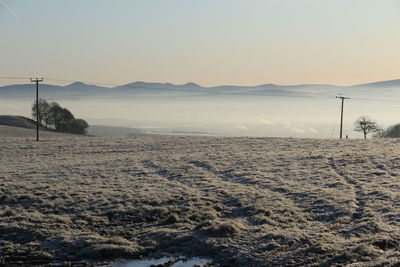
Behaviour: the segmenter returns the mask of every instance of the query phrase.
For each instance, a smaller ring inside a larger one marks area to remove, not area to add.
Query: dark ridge
[[[22,116],[2,115],[0,115],[0,125],[10,126],[23,128],[30,129],[36,129],[36,121],[26,117]],[[40,130],[45,131],[52,131],[52,130],[43,126],[40,126]]]

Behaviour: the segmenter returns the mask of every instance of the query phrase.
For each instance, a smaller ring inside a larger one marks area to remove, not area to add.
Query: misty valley
[[[97,127],[91,129],[93,134],[114,136],[134,134],[138,132],[153,134],[182,134],[228,136],[257,136],[335,138],[339,133],[340,103],[335,97],[341,92],[350,98],[345,107],[344,133],[353,138],[360,138],[360,134],[353,131],[353,122],[358,116],[369,115],[384,127],[399,123],[396,114],[398,106],[396,101],[400,101],[400,81],[392,81],[352,86],[306,85],[291,86],[267,85],[248,87],[232,86],[204,87],[194,84],[176,85],[138,82],[113,88],[94,86],[82,83],[74,83],[64,86],[41,85],[40,97],[52,101],[56,101],[68,107],[75,113],[84,118],[93,126],[119,127],[112,130]],[[29,110],[34,98],[33,85],[25,84],[20,85],[0,87],[0,114],[22,114],[30,118]],[[368,93],[368,98],[363,97]]]

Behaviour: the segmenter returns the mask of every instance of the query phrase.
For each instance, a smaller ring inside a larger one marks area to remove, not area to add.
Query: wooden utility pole
[[[36,83],[36,114],[37,112],[36,121],[37,139],[36,141],[39,141],[39,123],[40,125],[39,116],[39,83],[42,82],[43,82],[43,78],[40,79],[36,78],[35,79],[31,78],[30,81]]]
[[[336,98],[341,99],[341,114],[340,131],[340,139],[344,138],[343,137],[343,118],[344,104],[344,100],[346,100],[350,99],[349,97],[345,97],[341,95],[340,96],[336,96]]]

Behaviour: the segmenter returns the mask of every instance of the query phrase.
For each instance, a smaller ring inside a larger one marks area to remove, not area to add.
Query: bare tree
[[[70,124],[75,118],[73,114],[66,108],[62,108],[60,114],[58,124],[58,128],[56,128],[56,131],[65,132],[69,132],[69,128]]]
[[[57,132],[67,132],[77,134],[86,134],[87,129],[89,126],[85,120],[81,119],[75,119],[74,115],[67,109],[60,106],[57,102],[53,102],[49,103],[44,99],[39,99],[39,119],[40,125],[44,123],[46,127],[51,126]],[[36,101],[35,101],[32,108],[32,115],[35,119],[36,115]]]
[[[47,128],[49,121],[49,114],[50,106],[48,102],[44,99],[40,98],[39,101],[39,109],[38,107],[39,113],[39,122],[41,125],[45,125]],[[35,101],[32,106],[32,113],[31,113],[33,118],[36,119],[37,114],[37,107],[36,109],[37,104],[36,101]]]
[[[70,122],[69,127],[69,132],[76,134],[85,134],[87,133],[87,129],[89,126],[89,125],[85,120],[81,119],[74,119]]]
[[[62,115],[62,107],[56,102],[52,102],[51,104],[50,102],[49,117],[49,124],[54,126],[54,130],[59,131],[60,127],[60,123]]]
[[[368,134],[370,133],[374,133],[379,132],[382,130],[381,127],[378,126],[376,122],[370,119],[370,118],[366,116],[362,116],[356,120],[354,124],[355,128],[354,127],[354,131],[362,132],[364,136],[364,139],[366,139]]]
[[[376,136],[374,137],[381,138],[400,138],[400,124],[396,124],[396,125],[388,127],[386,130],[383,130],[374,135]]]

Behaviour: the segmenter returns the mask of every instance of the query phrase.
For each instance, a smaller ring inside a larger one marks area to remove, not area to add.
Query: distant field
[[[40,264],[87,261],[105,262],[144,256],[160,256],[164,253],[212,258],[215,265],[236,266],[319,265],[327,266],[356,263],[352,266],[388,265],[400,262],[398,247],[400,236],[400,142],[396,140],[327,140],[145,136],[141,137],[98,137],[48,136],[38,143],[24,137],[8,137],[0,127],[0,265]]]

